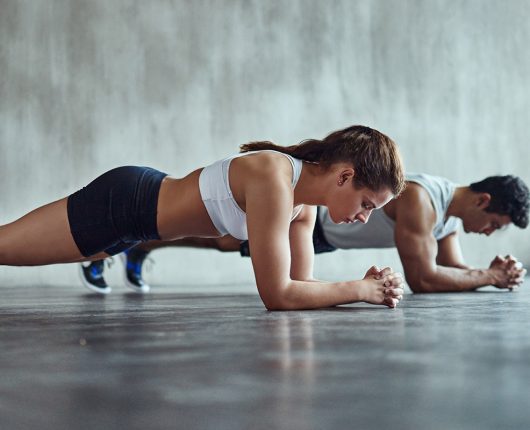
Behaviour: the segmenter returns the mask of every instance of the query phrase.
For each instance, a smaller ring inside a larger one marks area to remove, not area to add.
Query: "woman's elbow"
[[[280,303],[270,303],[264,302],[265,306],[268,311],[283,311],[290,310],[290,308],[289,308],[284,305]]]
[[[258,287],[262,301],[268,311],[281,311],[297,309],[295,305],[293,308],[293,301],[289,299],[288,288],[285,286],[277,287],[279,286],[266,286],[268,287],[260,288]],[[265,294],[261,293],[264,289],[266,292]]]
[[[263,299],[263,297],[262,300],[265,306],[268,311],[281,311],[292,310],[294,309],[291,303],[280,297],[276,297],[272,298]]]

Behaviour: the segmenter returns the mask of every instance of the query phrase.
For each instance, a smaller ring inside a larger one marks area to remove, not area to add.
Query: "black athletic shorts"
[[[68,197],[67,208],[70,227],[74,240],[83,256],[88,257],[103,251],[110,255],[115,255],[144,241],[160,239],[157,228],[157,208],[159,191],[162,181],[167,174],[148,167],[126,166],[113,169],[101,175],[88,185]]]
[[[328,243],[324,236],[322,227],[319,220],[318,213],[320,208],[317,207],[317,215],[315,224],[313,232],[313,238],[314,254],[319,254],[334,251],[338,249]],[[240,252],[241,256],[250,257],[250,251],[248,241],[243,241],[240,245]]]

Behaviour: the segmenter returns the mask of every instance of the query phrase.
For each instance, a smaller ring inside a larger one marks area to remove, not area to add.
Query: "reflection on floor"
[[[530,286],[530,281],[516,293],[487,289],[473,293],[426,295],[407,295],[397,311],[361,304],[317,311],[293,312],[266,312],[253,286],[239,290],[161,287],[145,297],[124,293],[117,287],[109,298],[85,294],[81,287],[63,288],[55,287],[3,288],[0,309],[0,429],[107,429],[116,428],[139,429],[331,429],[335,428],[380,429],[529,429],[528,384],[530,380],[530,332],[529,328]]]

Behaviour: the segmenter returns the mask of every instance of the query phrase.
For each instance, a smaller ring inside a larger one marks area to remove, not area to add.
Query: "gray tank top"
[[[329,244],[339,249],[364,248],[388,248],[395,247],[394,232],[395,222],[381,209],[373,211],[367,224],[357,222],[350,224],[334,224],[329,215],[327,208],[321,207],[319,211],[319,220],[322,226],[324,235]],[[436,213],[436,221],[433,231],[434,237],[439,240],[456,231],[460,223],[460,218],[450,217],[444,221],[446,212],[453,195],[456,185],[445,178],[422,174],[411,173],[406,175],[407,182],[417,183],[428,192]]]

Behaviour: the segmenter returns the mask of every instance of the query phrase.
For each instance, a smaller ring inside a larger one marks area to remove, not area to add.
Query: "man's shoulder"
[[[412,182],[407,184],[407,186],[403,192],[395,202],[396,211],[402,214],[406,214],[406,218],[410,221],[415,221],[420,220],[424,221],[428,220],[434,223],[436,219],[436,210],[433,204],[430,193],[420,184]]]
[[[423,184],[415,182],[407,182],[407,186],[403,192],[395,202],[407,201],[407,203],[415,203],[419,205],[424,205],[426,204],[432,206],[431,202],[431,198],[430,194]]]
[[[435,196],[439,194],[444,194],[448,190],[454,188],[454,183],[450,180],[444,177],[422,173],[407,173],[406,178],[407,186],[414,184],[427,190],[431,194]]]

